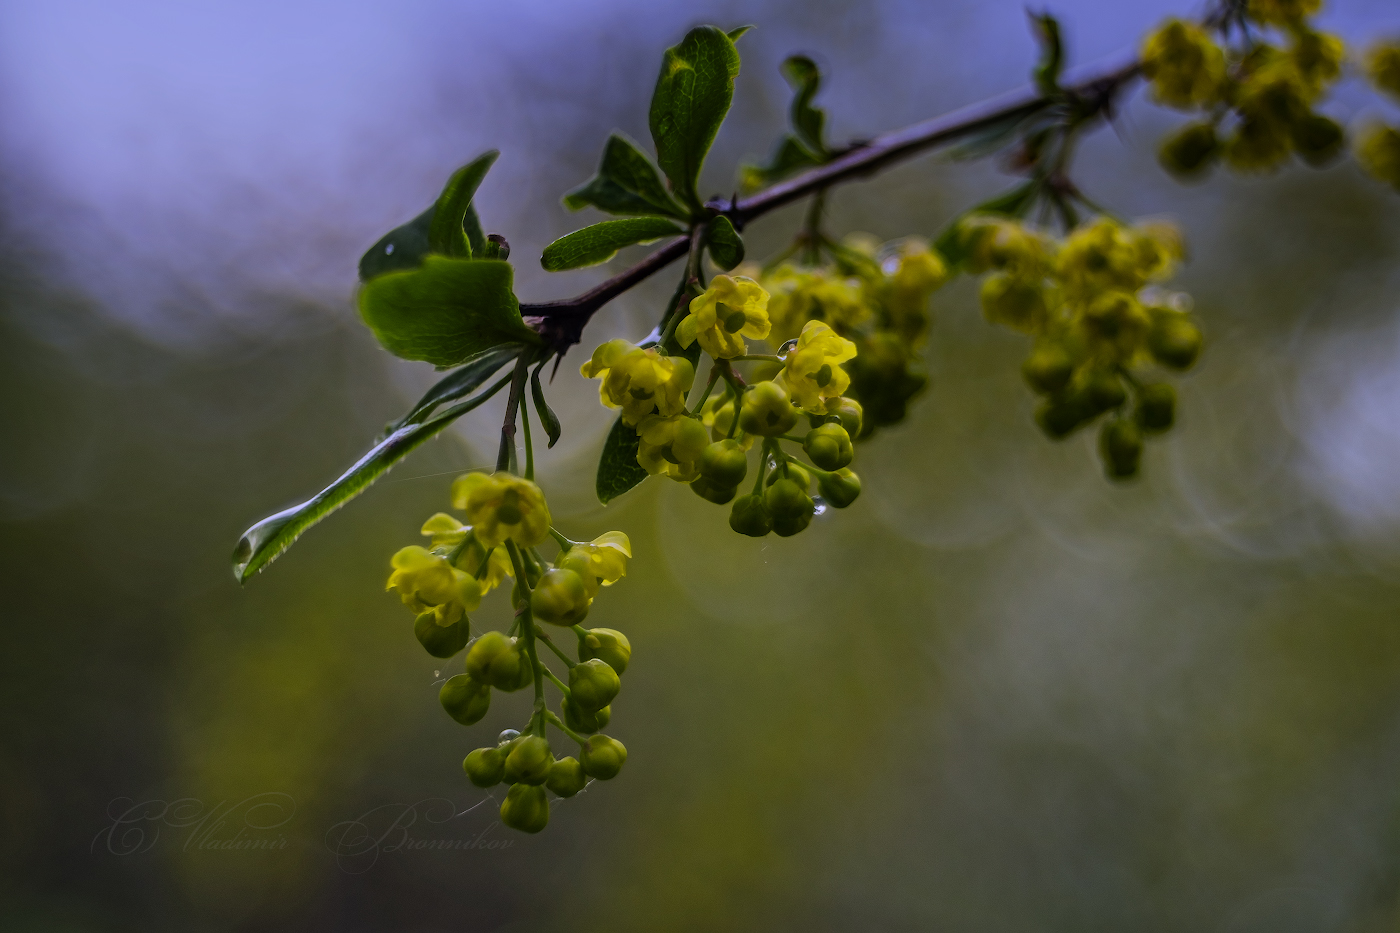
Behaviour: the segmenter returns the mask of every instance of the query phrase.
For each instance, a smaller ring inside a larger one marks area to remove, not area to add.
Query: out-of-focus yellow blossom
[[[1141,52],[1142,72],[1152,82],[1154,97],[1163,104],[1182,109],[1191,109],[1211,104],[1220,97],[1226,75],[1226,63],[1224,53],[1205,29],[1195,24],[1176,19],[1170,19],[1146,38]]]
[[[630,541],[627,535],[620,531],[610,531],[587,543],[576,544],[569,550],[580,552],[588,557],[591,572],[606,586],[614,584],[626,574],[627,561],[632,557]]]
[[[471,576],[453,567],[447,559],[419,546],[409,546],[399,550],[390,561],[394,569],[389,578],[386,589],[397,591],[403,604],[418,614],[433,611],[437,624],[445,626],[456,623],[464,612],[474,611],[481,602],[481,587]]]
[[[773,380],[785,388],[794,404],[811,413],[826,414],[825,400],[842,396],[850,384],[850,378],[840,365],[856,356],[857,348],[853,342],[840,336],[824,323],[810,320],[804,327],[798,339],[797,346],[786,354],[783,371]]]
[[[548,535],[551,521],[547,504],[540,488],[533,482],[503,471],[490,474],[476,472],[465,474],[454,481],[452,488],[452,505],[465,512],[474,535],[484,548],[492,548],[511,539],[520,547],[532,547],[544,541]]]
[[[1137,254],[1138,271],[1145,281],[1159,281],[1172,277],[1178,265],[1186,256],[1185,241],[1179,228],[1174,224],[1164,221],[1148,221],[1134,225],[1131,229]]]
[[[1257,22],[1276,25],[1296,24],[1306,17],[1314,15],[1321,9],[1321,0],[1248,0],[1247,7],[1248,15]]]
[[[1339,78],[1346,53],[1345,42],[1336,35],[1304,29],[1295,33],[1288,55],[1307,90],[1308,100],[1316,100],[1328,86]]]
[[[614,339],[598,347],[590,361],[581,367],[581,373],[587,378],[601,378],[600,399],[607,408],[621,408],[623,423],[633,426],[655,410],[666,417],[683,411],[686,394],[694,381],[693,365],[685,357],[664,355],[654,348],[642,349],[623,339]]]
[[[1376,45],[1369,49],[1365,58],[1364,66],[1367,77],[1377,88],[1400,99],[1400,41],[1391,41]]]
[[[1378,123],[1366,127],[1357,138],[1355,153],[1357,160],[1365,170],[1379,180],[1400,190],[1400,130]]]
[[[742,338],[761,339],[768,337],[771,328],[768,312],[769,292],[750,278],[717,275],[703,294],[692,299],[686,317],[680,321],[676,331],[676,338],[682,347],[688,347],[698,339],[702,349],[716,359],[730,359],[747,354],[747,346]]]
[[[894,253],[883,261],[881,267],[886,276],[882,290],[882,299],[893,329],[912,342],[921,344],[926,332],[929,318],[927,310],[930,295],[948,279],[948,270],[941,256],[921,240],[911,239],[902,243]]]
[[[1047,273],[1053,259],[1053,242],[1042,233],[1018,221],[986,214],[974,214],[960,222],[960,237],[967,253],[967,264],[970,271],[977,274],[993,269],[1004,271],[1023,279],[1039,279]]]
[[[642,421],[637,427],[639,442],[637,458],[639,464],[652,475],[664,475],[681,482],[690,482],[698,476],[699,457],[710,441],[708,433],[700,422],[688,416],[680,415],[668,417],[652,415]]]
[[[822,320],[838,330],[847,330],[859,326],[871,316],[871,310],[862,292],[863,284],[858,278],[840,275],[828,269],[801,269],[785,263],[764,277],[764,284],[771,294],[768,310],[772,326],[769,342],[776,346],[797,337],[808,320]]]

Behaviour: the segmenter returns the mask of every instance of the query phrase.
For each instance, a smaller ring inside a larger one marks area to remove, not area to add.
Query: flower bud
[[[1113,479],[1127,479],[1137,475],[1139,468],[1143,446],[1139,430],[1134,422],[1128,419],[1116,418],[1105,423],[1100,432],[1099,443],[1101,456],[1104,462],[1106,474]]]
[[[803,530],[809,525],[815,510],[815,504],[803,487],[792,479],[780,478],[768,487],[764,494],[764,502],[773,518],[773,530],[781,536],[791,536]]]
[[[689,484],[692,491],[702,498],[715,504],[722,505],[728,504],[737,493],[737,486],[719,486],[705,476],[701,475]]]
[[[470,637],[469,623],[465,615],[452,624],[445,626],[438,624],[438,613],[431,611],[420,614],[415,621],[414,634],[431,656],[439,658],[450,658],[465,647]]]
[[[564,721],[568,727],[576,732],[587,734],[596,732],[607,725],[610,720],[610,706],[606,706],[599,710],[591,712],[581,710],[566,698],[561,699],[561,709]]]
[[[466,657],[466,671],[477,681],[504,691],[518,690],[533,683],[533,676],[527,656],[520,650],[517,638],[509,638],[497,631],[490,631],[478,638],[469,648]]]
[[[484,788],[493,786],[501,782],[504,776],[505,755],[499,747],[475,749],[464,758],[463,767],[465,774],[475,786]]]
[[[549,820],[549,803],[543,787],[517,783],[510,788],[500,810],[502,822],[510,828],[529,833],[537,833],[544,829]]]
[[[587,631],[586,635],[580,637],[578,649],[580,660],[601,659],[620,675],[624,673],[630,661],[631,650],[629,641],[623,633],[609,628],[596,628]]]
[[[1036,345],[1032,352],[1022,364],[1022,373],[1026,381],[1035,392],[1042,394],[1050,394],[1059,391],[1068,385],[1074,369],[1074,362],[1068,350],[1059,342],[1045,341]]]
[[[479,721],[489,709],[490,701],[490,690],[488,685],[478,682],[469,674],[458,674],[448,679],[440,690],[439,698],[442,706],[456,721],[464,725],[471,725]]]
[[[1152,432],[1166,431],[1174,424],[1175,392],[1171,385],[1163,383],[1143,386],[1137,399],[1136,418],[1138,425],[1143,431]]]
[[[535,619],[555,625],[570,626],[579,622],[587,615],[590,601],[584,582],[580,576],[572,570],[555,568],[546,571],[540,579],[531,596],[531,610]]]
[[[822,475],[818,481],[819,492],[825,502],[835,508],[846,508],[857,499],[861,491],[861,482],[857,474],[846,467],[835,472]]]
[[[583,789],[587,782],[587,778],[578,760],[570,756],[555,760],[545,784],[546,788],[557,795],[566,798],[571,797]]]
[[[589,736],[580,753],[580,762],[585,775],[601,780],[607,780],[616,776],[620,771],[627,757],[627,751],[621,742],[602,734]]]
[[[1115,372],[1100,369],[1090,372],[1083,388],[1084,402],[1094,414],[1105,412],[1119,407],[1126,401],[1127,395],[1120,376]]]
[[[620,680],[615,670],[601,659],[593,658],[574,665],[569,672],[569,682],[572,704],[582,711],[590,712],[598,710],[610,704],[620,690]]]
[[[1155,359],[1163,365],[1180,370],[1185,370],[1192,366],[1200,353],[1202,342],[1201,333],[1194,323],[1182,314],[1171,312],[1157,313],[1148,337],[1148,346]]]
[[[1213,123],[1194,123],[1188,125],[1166,139],[1162,144],[1158,154],[1159,162],[1166,171],[1181,179],[1188,180],[1200,177],[1219,159],[1220,145]]]
[[[712,443],[702,451],[699,463],[699,470],[701,477],[710,480],[713,485],[720,488],[729,487],[737,487],[745,478],[747,471],[747,454],[737,441],[726,439]]]
[[[586,594],[590,600],[596,597],[601,584],[593,566],[592,557],[580,548],[576,546],[558,557],[555,562],[555,566],[561,570],[574,572],[583,583]]]
[[[1047,437],[1053,440],[1062,439],[1099,413],[1091,408],[1081,393],[1062,393],[1049,397],[1035,412],[1035,420]]]
[[[1333,161],[1343,151],[1345,140],[1344,130],[1336,121],[1317,113],[1308,113],[1293,121],[1290,128],[1294,149],[1302,160],[1313,167],[1321,167]]]
[[[852,398],[842,396],[826,400],[825,408],[827,416],[835,416],[851,437],[859,437],[861,433],[863,424],[863,410],[861,404]]]
[[[775,465],[765,478],[765,486],[771,487],[774,483],[781,479],[788,479],[795,483],[799,489],[806,491],[810,490],[812,479],[810,471],[795,461],[789,460],[785,465],[781,463]]]
[[[734,500],[729,521],[731,528],[738,533],[754,537],[764,537],[773,530],[772,518],[765,505],[763,497],[756,495],[745,495]]]
[[[532,734],[521,737],[506,756],[504,766],[504,776],[506,781],[533,785],[544,784],[554,760],[548,742],[544,737]]]
[[[774,436],[784,434],[791,430],[797,422],[799,413],[790,401],[786,390],[772,381],[758,383],[745,392],[739,418],[739,428],[750,434],[765,436]]]
[[[814,464],[824,470],[836,470],[846,466],[852,461],[854,452],[850,436],[846,429],[838,424],[829,423],[810,430],[803,441],[803,449]]]
[[[1002,325],[1024,333],[1032,333],[1039,328],[1045,318],[1046,308],[1042,290],[1035,283],[1021,280],[1005,273],[990,275],[984,282],[981,291],[981,302],[984,315],[989,322]]]

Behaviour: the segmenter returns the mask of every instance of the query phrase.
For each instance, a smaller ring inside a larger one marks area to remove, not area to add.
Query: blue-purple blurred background
[[[734,109],[706,166],[705,193],[730,192],[738,161],[768,152],[789,98],[776,66],[791,51],[811,53],[830,75],[822,96],[836,140],[868,136],[1020,85],[1035,54],[1021,2],[515,3],[50,3],[0,5],[0,543],[5,553],[0,683],[0,928],[8,930],[726,929],[1384,931],[1400,919],[1400,199],[1349,165],[1179,187],[1155,167],[1154,143],[1178,118],[1135,95],[1114,126],[1091,137],[1075,165],[1082,186],[1125,216],[1170,214],[1187,229],[1195,257],[1177,281],[1194,295],[1209,345],[1201,367],[1183,382],[1180,427],[1149,447],[1143,481],[1121,488],[1103,481],[1088,437],[1052,445],[1036,431],[1018,371],[1024,340],[984,324],[965,280],[936,294],[928,390],[906,423],[861,448],[864,499],[794,539],[739,539],[716,510],[678,486],[653,480],[605,510],[592,499],[592,471],[609,418],[572,360],[550,390],[567,432],[540,468],[558,524],[575,539],[623,528],[637,557],[589,618],[627,631],[636,651],[610,729],[632,752],[623,775],[557,807],[547,833],[525,838],[495,824],[495,803],[462,780],[460,758],[523,714],[507,700],[469,730],[438,708],[436,682],[457,665],[426,657],[384,583],[388,559],[445,500],[451,477],[491,456],[493,405],[418,454],[240,590],[227,558],[244,527],[334,478],[434,376],[381,352],[353,314],[355,262],[370,242],[427,206],[451,171],[488,147],[503,150],[477,201],[487,229],[509,237],[523,301],[570,296],[620,266],[549,276],[533,261],[546,243],[580,223],[557,199],[588,175],[613,128],[646,140],[645,112],[661,51],[696,22],[751,23]],[[833,196],[835,230],[934,236],[955,213],[1008,183],[993,166],[926,157]],[[1127,48],[1179,3],[1056,4],[1076,64]],[[599,314],[584,344],[647,332],[670,288],[659,278]],[[1400,12],[1390,0],[1336,3],[1322,21],[1352,41],[1400,31]],[[792,234],[797,207],[750,228],[750,255],[776,252]],[[1345,121],[1386,110],[1351,81],[1325,107]]]

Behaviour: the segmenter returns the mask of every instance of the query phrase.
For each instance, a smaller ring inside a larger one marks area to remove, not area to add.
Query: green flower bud
[[[1165,140],[1159,151],[1159,163],[1170,173],[1179,178],[1188,180],[1203,176],[1220,157],[1220,144],[1213,125],[1209,123],[1193,123],[1186,126]]]
[[[586,734],[596,732],[607,725],[610,720],[610,705],[593,712],[581,710],[566,698],[561,699],[561,709],[565,724],[571,729],[577,732]]]
[[[505,781],[535,785],[544,784],[554,760],[547,740],[541,736],[532,734],[521,737],[513,746],[505,758],[504,769]]]
[[[747,471],[747,453],[736,440],[726,439],[712,443],[702,451],[699,462],[700,475],[718,488],[737,487],[745,478]]]
[[[819,478],[818,485],[819,492],[825,502],[835,508],[846,508],[857,499],[861,491],[861,482],[857,474],[846,467],[833,473],[824,474]]]
[[[826,403],[826,411],[829,416],[835,416],[851,437],[860,437],[863,424],[863,409],[859,402],[849,397],[840,397],[835,399],[828,399]]]
[[[579,640],[578,653],[580,660],[600,659],[609,665],[619,675],[624,673],[630,661],[631,650],[629,641],[623,633],[609,628],[596,628],[587,631]]]
[[[790,479],[779,478],[768,487],[764,495],[764,502],[773,518],[773,530],[781,536],[791,536],[805,529],[810,523],[815,510],[815,504],[802,486]]]
[[[569,672],[569,683],[572,704],[582,711],[592,712],[609,705],[620,691],[620,681],[617,672],[604,661],[598,658],[593,658],[574,665]]]
[[[1042,431],[1052,440],[1062,439],[1098,414],[1089,405],[1082,394],[1075,393],[1061,393],[1048,398],[1036,411],[1035,418]]]
[[[587,782],[587,778],[578,760],[570,756],[555,760],[545,784],[546,788],[561,797],[570,798],[584,788]]]
[[[1294,149],[1302,160],[1314,167],[1321,167],[1331,162],[1343,152],[1346,134],[1340,124],[1324,115],[1309,113],[1291,123],[1290,129]]]
[[[549,820],[549,803],[543,787],[519,783],[510,788],[500,810],[502,822],[510,828],[529,833],[537,833],[544,829]]]
[[[517,639],[509,638],[496,630],[481,635],[469,648],[466,657],[466,671],[477,681],[504,691],[518,690],[533,683],[533,676],[528,659],[520,649]]]
[[[780,479],[788,479],[797,485],[799,489],[806,491],[811,489],[811,472],[795,461],[787,461],[785,466],[781,464],[776,465],[770,470],[765,479],[765,486],[770,487]]]
[[[484,717],[490,706],[490,691],[489,686],[474,680],[470,674],[458,674],[448,679],[440,689],[439,700],[444,709],[458,722],[464,725],[472,725]]]
[[[754,537],[763,537],[772,531],[773,525],[772,518],[764,504],[763,496],[755,495],[744,495],[734,500],[729,521],[730,526],[735,532]]]
[[[469,622],[465,614],[453,625],[445,626],[437,624],[435,612],[430,611],[421,614],[415,619],[414,634],[431,656],[439,658],[450,658],[465,647],[470,638]]]
[[[984,315],[989,322],[1002,325],[1024,333],[1032,333],[1039,328],[1045,319],[1046,307],[1041,288],[1035,283],[1024,281],[1005,273],[998,273],[988,277],[984,282],[981,291],[981,302]]]
[[[1148,335],[1148,346],[1155,359],[1163,365],[1180,370],[1188,369],[1194,364],[1201,350],[1202,336],[1195,324],[1183,314],[1172,312],[1159,312]]]
[[[583,580],[574,570],[554,568],[545,572],[531,595],[531,610],[535,619],[555,625],[570,626],[583,620],[588,612],[590,600]]]
[[[701,475],[689,484],[692,492],[704,499],[718,505],[724,505],[732,501],[737,493],[737,486],[719,486],[705,476]]]
[[[1100,432],[1099,443],[1101,456],[1104,462],[1106,474],[1113,479],[1128,479],[1138,474],[1143,446],[1140,433],[1135,423],[1128,419],[1116,418],[1105,423]]]
[[[484,788],[493,786],[501,782],[504,776],[505,755],[500,747],[478,748],[467,755],[463,763],[463,769],[469,779],[475,786]]]
[[[1138,425],[1143,431],[1152,432],[1164,431],[1173,426],[1176,396],[1173,387],[1164,383],[1145,385],[1139,393],[1135,415]]]
[[[1074,369],[1074,362],[1068,350],[1060,343],[1047,341],[1038,343],[1022,365],[1022,373],[1026,381],[1035,392],[1042,394],[1050,394],[1059,391],[1068,385]]]
[[[854,452],[850,436],[846,429],[838,424],[828,423],[809,431],[803,441],[803,449],[814,464],[824,470],[836,470],[846,466],[852,461]]]
[[[600,587],[600,581],[594,570],[590,556],[579,548],[572,548],[556,559],[555,565],[558,569],[571,571],[577,574],[583,583],[589,599],[595,598]]]
[[[1121,378],[1117,373],[1107,370],[1094,370],[1089,373],[1083,388],[1084,401],[1095,414],[1115,409],[1126,401],[1127,395]]]
[[[789,432],[798,421],[799,412],[791,403],[786,390],[772,381],[758,383],[745,392],[739,418],[739,428],[750,434],[765,436],[776,436]]]
[[[585,775],[601,780],[609,780],[619,773],[627,757],[627,751],[621,742],[602,734],[589,736],[580,753],[580,762]]]

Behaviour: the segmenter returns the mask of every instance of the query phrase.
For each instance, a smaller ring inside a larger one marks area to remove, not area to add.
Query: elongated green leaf
[[[405,456],[440,432],[459,417],[483,403],[510,381],[508,376],[477,396],[451,407],[426,422],[404,426],[383,439],[333,483],[310,500],[266,518],[249,528],[240,539],[232,558],[235,578],[241,583],[263,568],[287,548],[306,530],[359,494]]]
[[[620,417],[615,422],[605,442],[596,477],[596,493],[600,502],[606,504],[636,486],[650,474],[637,462],[639,438],[634,429],[624,424]]]
[[[498,150],[490,150],[457,171],[451,176],[435,205],[428,236],[430,250],[453,258],[473,258],[473,248],[466,234],[464,223],[477,189],[499,154]]]
[[[697,214],[703,209],[697,191],[698,177],[705,158],[732,102],[734,81],[740,70],[740,57],[730,37],[716,26],[701,26],[690,31],[680,44],[666,51],[650,107],[649,124],[661,169],[670,181],[671,189],[684,206]]]
[[[1032,30],[1041,48],[1041,57],[1032,72],[1033,80],[1039,93],[1049,96],[1057,93],[1064,60],[1060,26],[1056,18],[1048,13],[1032,13],[1028,10]]]
[[[706,244],[711,258],[719,268],[727,272],[743,261],[745,253],[743,241],[727,217],[719,215],[709,223]]]
[[[955,268],[966,259],[960,229],[961,221],[974,214],[995,214],[1014,217],[1021,216],[1034,200],[1040,189],[1039,182],[1032,180],[979,204],[955,217],[935,242],[934,247],[942,254],[950,268]]]
[[[454,370],[430,388],[420,400],[391,430],[424,420],[439,406],[467,395],[474,391],[504,365],[519,356],[526,348],[523,344],[507,343],[485,350],[471,357],[460,367]]]
[[[379,275],[363,285],[359,295],[359,314],[387,350],[405,359],[426,361],[442,367],[457,366],[476,354],[504,343],[539,344],[539,335],[524,324],[512,288],[513,269],[506,261],[453,259],[429,253],[420,268]]]
[[[541,258],[541,264],[546,271],[560,271],[584,267],[607,261],[623,247],[673,236],[682,235],[686,232],[672,221],[659,217],[637,217],[601,222],[571,233],[555,241],[546,247]]]
[[[591,205],[608,213],[646,215],[653,214],[686,219],[687,213],[667,191],[658,169],[633,141],[621,133],[616,132],[608,138],[597,174],[583,185],[565,195],[563,202],[571,211]]]
[[[785,60],[781,68],[782,73],[796,93],[790,109],[790,121],[797,139],[808,150],[824,161],[828,151],[824,139],[825,112],[812,106],[812,101],[819,89],[821,80],[820,69],[809,57],[794,55]]]
[[[547,360],[543,360],[535,369],[531,378],[532,395],[536,411],[539,416],[549,438],[547,447],[552,448],[561,436],[562,428],[560,421],[548,404],[540,380],[540,372]]]
[[[483,257],[486,251],[487,239],[474,206],[469,204],[464,219],[464,229],[474,257]]]
[[[428,233],[435,208],[430,207],[411,221],[392,230],[372,246],[361,258],[358,268],[360,280],[365,281],[386,273],[418,268],[429,251]]]
[[[736,42],[745,34],[756,27],[750,24],[741,26],[727,32],[728,36],[732,42]]]

